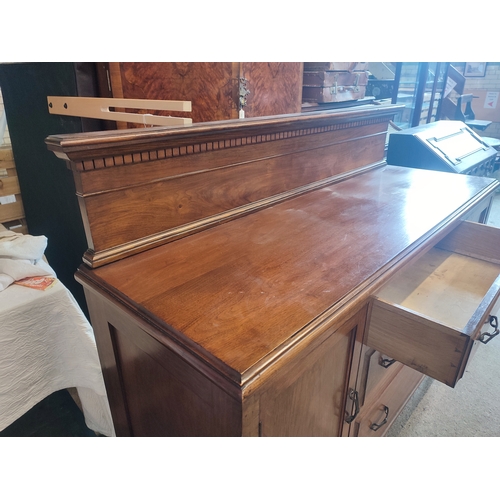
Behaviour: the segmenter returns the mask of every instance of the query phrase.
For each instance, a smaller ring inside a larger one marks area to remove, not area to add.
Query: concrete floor
[[[463,377],[453,389],[427,377],[414,394],[389,431],[388,437],[500,437],[500,339],[494,339],[486,345],[480,344],[475,355],[469,364]],[[500,193],[496,193],[488,221],[488,225],[500,227]],[[495,309],[500,310],[500,303]]]

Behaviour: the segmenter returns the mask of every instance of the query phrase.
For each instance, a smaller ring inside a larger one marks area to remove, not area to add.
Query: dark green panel
[[[74,96],[78,95],[74,63],[23,63],[21,64],[0,64],[0,87],[2,92],[14,157],[20,184],[29,232],[34,235],[44,235],[48,237],[47,259],[63,283],[73,294],[84,312],[88,314],[82,287],[74,280],[74,273],[82,261],[82,256],[87,248],[84,230],[77,201],[72,173],[66,166],[65,162],[57,158],[52,152],[48,151],[44,141],[49,134],[74,133],[82,131],[82,121],[78,118],[48,114],[47,96],[69,95]]]

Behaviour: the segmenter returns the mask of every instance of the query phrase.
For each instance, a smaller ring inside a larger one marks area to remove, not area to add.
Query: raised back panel
[[[67,160],[74,173],[76,187],[89,248],[83,259],[93,268],[261,208],[375,166],[383,161],[387,126],[398,107],[365,106],[352,112],[324,112],[208,123],[181,128],[156,128],[103,132],[49,137],[46,142],[56,155]]]

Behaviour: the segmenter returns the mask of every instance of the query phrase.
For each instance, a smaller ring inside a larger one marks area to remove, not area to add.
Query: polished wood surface
[[[252,117],[296,113],[300,112],[302,101],[302,86],[303,64],[296,62],[241,62],[238,74],[247,81],[247,88],[250,93],[247,97],[247,104],[244,108],[245,117]]]
[[[80,267],[76,276],[86,291],[118,435],[223,435],[230,436],[355,435],[361,426],[379,419],[379,407],[387,395],[393,419],[424,375],[399,363],[387,376],[378,376],[370,367],[366,376],[363,352],[377,292],[401,271],[407,269],[468,218],[482,215],[499,183],[491,179],[384,165],[383,153],[387,123],[397,108],[370,106],[364,109],[195,125],[190,130],[164,129],[50,137],[46,144],[73,169],[89,243],[98,259]],[[161,197],[169,198],[168,189],[157,189],[172,182],[176,187],[177,216],[161,208]],[[186,203],[193,218],[188,222],[180,215]],[[140,220],[149,227],[142,237],[136,228]],[[390,356],[385,344],[371,347]],[[429,319],[428,331],[441,327]],[[223,171],[232,172],[224,182]],[[216,206],[215,215],[206,216]]]
[[[431,239],[435,232],[462,215],[476,195],[482,197],[492,181],[488,179],[386,166],[303,195],[241,218],[93,271],[84,268],[79,272],[115,291],[133,308],[147,310],[169,334],[193,343],[194,349],[207,352],[237,372],[243,374],[304,328],[319,315],[326,311],[330,314],[370,285],[375,286],[380,275],[389,271],[413,249]],[[442,182],[450,195],[431,201],[426,187],[431,180],[435,183]],[[413,208],[427,206],[427,212],[412,213]]]
[[[491,263],[500,264],[500,254],[498,250],[500,247],[500,235],[498,230],[494,227],[472,222],[464,222],[445,238],[442,239],[437,246],[439,248],[486,261]]]
[[[112,85],[113,97],[139,99],[184,100],[192,102],[192,113],[180,113],[154,112],[161,115],[170,116],[190,117],[195,122],[204,122],[230,119],[237,117],[237,111],[234,100],[232,79],[235,75],[234,63],[228,62],[119,62],[109,64]]]
[[[96,338],[100,360],[106,384],[115,430],[118,436],[237,436],[242,434],[241,396],[236,387],[221,383],[216,374],[200,366],[186,354],[180,355],[179,349],[173,344],[160,343],[146,323],[140,321],[125,312],[119,303],[105,299],[93,290],[85,288],[93,327],[97,333]]]
[[[329,112],[201,124],[183,128],[164,128],[49,137],[46,144],[60,157],[66,159],[73,172],[89,247],[84,260],[95,267],[221,222],[267,206],[349,175],[357,170],[383,160],[386,132],[389,120],[397,108],[369,106],[352,112]]]
[[[473,343],[479,335],[492,309],[500,296],[500,264],[498,260],[498,246],[499,230],[469,221],[464,221],[416,262],[408,266],[378,292],[372,309],[366,342],[369,346],[383,351],[405,364],[450,386],[454,387],[462,375],[468,362]]]
[[[170,116],[191,117],[195,123],[216,121],[238,118],[239,104],[239,78],[246,79],[246,87],[249,92],[244,110],[247,118],[300,112],[302,83],[302,63],[296,62],[132,62],[108,63],[113,97],[123,98],[174,100],[187,100],[192,102],[192,112],[188,114],[175,112]],[[155,114],[170,115],[164,112],[148,111]],[[129,129],[140,125],[128,125]]]
[[[331,328],[329,337],[299,364],[292,363],[279,374],[260,399],[260,436],[300,436],[307,437],[340,435],[341,427],[345,417],[343,410],[347,392],[346,377],[349,371],[357,325],[351,321],[336,330]]]

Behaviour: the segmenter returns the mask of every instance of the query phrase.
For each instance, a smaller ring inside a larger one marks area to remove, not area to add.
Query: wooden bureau
[[[382,436],[426,374],[454,387],[480,339],[487,341],[489,315],[500,293],[500,230],[484,226],[497,180],[386,165],[383,159],[387,124],[401,107],[371,105],[347,111],[321,112],[199,124],[184,128],[160,128],[52,136],[45,142],[73,171],[89,248],[75,277],[85,288],[117,436]],[[431,308],[420,309],[415,296],[430,295]],[[456,304],[463,304],[470,317],[457,319]],[[471,288],[456,299],[451,292]],[[450,272],[460,264],[464,272]],[[461,280],[468,268],[470,279]]]

